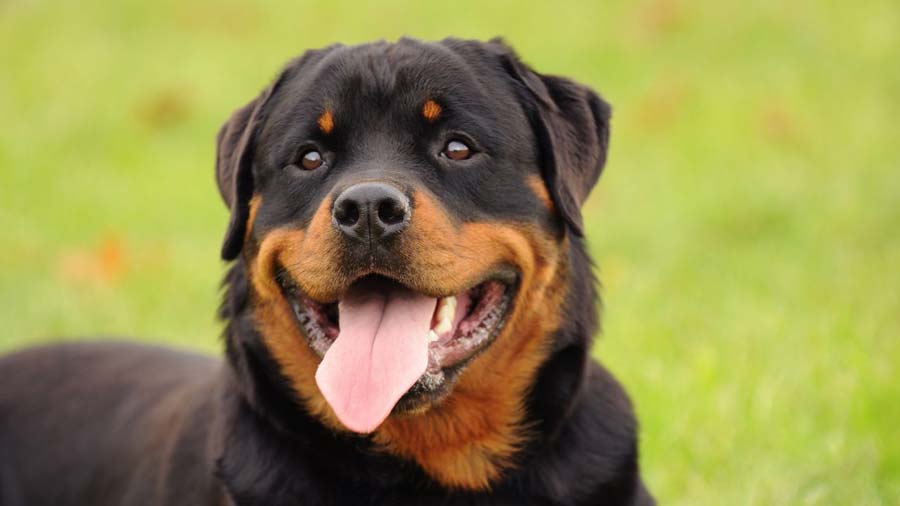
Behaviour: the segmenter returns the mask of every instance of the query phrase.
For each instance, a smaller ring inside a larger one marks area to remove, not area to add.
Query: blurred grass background
[[[894,0],[860,2],[736,2],[660,0],[573,3],[526,1],[371,4],[337,0],[306,5],[296,2],[5,0],[0,13],[0,351],[52,340],[99,334],[120,334],[217,353],[220,325],[213,319],[223,267],[217,255],[227,216],[213,183],[214,134],[233,109],[255,96],[287,59],[310,47],[411,35],[422,38],[503,36],[539,71],[568,75],[597,88],[615,107],[612,152],[605,176],[586,207],[590,241],[605,288],[605,331],[595,351],[631,391],[642,423],[642,463],[650,486],[664,505],[900,504],[900,272],[900,5]]]

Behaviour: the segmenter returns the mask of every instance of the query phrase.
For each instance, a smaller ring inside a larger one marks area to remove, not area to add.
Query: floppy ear
[[[611,108],[604,100],[589,88],[562,77],[538,74],[522,63],[510,49],[501,43],[494,41],[506,49],[502,55],[504,67],[524,89],[522,100],[535,130],[540,150],[542,175],[549,192],[562,217],[572,232],[579,236],[583,236],[583,225],[581,207],[600,176],[606,160],[609,140]]]
[[[256,98],[233,113],[229,119],[220,129],[217,135],[216,178],[220,194],[231,212],[230,219],[220,254],[224,260],[233,260],[238,256],[242,248],[249,215],[249,201],[253,193],[253,176],[252,172],[253,150],[256,139],[261,111],[273,93],[281,79],[280,77],[276,82],[267,88]]]

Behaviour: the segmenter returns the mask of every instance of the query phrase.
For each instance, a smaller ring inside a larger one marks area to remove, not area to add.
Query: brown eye
[[[443,155],[452,160],[458,161],[468,159],[471,155],[471,149],[464,143],[454,139],[447,144],[442,153]]]
[[[324,164],[324,160],[320,152],[314,150],[310,150],[305,153],[302,157],[301,162],[302,167],[306,170],[314,170],[320,167]]]

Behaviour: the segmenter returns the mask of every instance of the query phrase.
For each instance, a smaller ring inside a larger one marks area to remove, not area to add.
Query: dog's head
[[[486,486],[523,438],[525,397],[553,346],[552,337],[566,317],[563,310],[571,276],[569,248],[582,231],[580,207],[599,176],[607,153],[610,107],[592,91],[569,80],[532,72],[503,43],[447,40],[433,44],[404,39],[394,44],[382,43],[311,51],[292,61],[261,95],[235,112],[219,133],[216,171],[220,192],[232,212],[221,255],[243,263],[249,280],[249,310],[264,347],[307,412],[334,430],[367,433],[386,450],[417,461],[432,477],[448,485],[473,488]]]

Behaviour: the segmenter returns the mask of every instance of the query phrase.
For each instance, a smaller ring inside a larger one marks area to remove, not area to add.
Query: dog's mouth
[[[492,339],[502,326],[511,297],[512,287],[501,281],[490,279],[456,295],[437,298],[425,337],[429,346],[428,372],[432,372],[454,366],[469,358]],[[284,288],[296,316],[312,348],[322,358],[340,334],[341,300],[330,303],[318,303],[305,296],[292,285],[285,284]],[[383,294],[395,291],[413,291],[391,280],[377,276],[369,276],[358,280],[347,293],[365,297],[365,292]]]
[[[315,376],[318,386],[342,423],[350,429],[362,433],[372,432],[393,411],[412,411],[425,400],[443,396],[465,364],[490,345],[502,329],[512,305],[517,276],[505,270],[458,293],[435,297],[418,292],[397,281],[377,275],[368,275],[357,280],[334,302],[322,303],[305,296],[283,271],[277,277],[310,346],[323,359]]]

